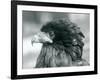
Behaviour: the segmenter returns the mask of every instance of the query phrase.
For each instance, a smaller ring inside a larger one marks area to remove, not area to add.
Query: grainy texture
[[[22,22],[23,26],[23,68],[31,68],[35,67],[37,58],[39,56],[42,45],[43,44],[38,44],[40,43],[36,44],[36,43],[32,45],[34,46],[32,48],[32,46],[30,42],[30,41],[35,33],[39,32],[41,27],[42,27],[42,25],[49,21],[51,21],[55,19],[66,18],[68,19],[69,17],[70,20],[78,25],[84,34],[85,35],[84,44],[85,44],[83,48],[83,56],[82,54],[83,59],[87,60],[89,63],[90,59],[90,47],[89,49],[90,45],[89,47],[90,43],[90,24],[89,22],[90,16],[91,15],[87,14],[82,13],[84,14],[68,13],[63,13],[49,12],[45,12],[29,11],[23,11],[23,24]]]

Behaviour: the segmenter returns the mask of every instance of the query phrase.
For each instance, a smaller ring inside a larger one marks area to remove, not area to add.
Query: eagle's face
[[[73,45],[73,42],[75,42],[75,40],[78,41],[81,46],[83,46],[83,41],[82,41],[85,36],[83,34],[78,26],[71,22],[69,21],[60,20],[56,21],[52,21],[47,23],[48,24],[43,25],[41,29],[40,30],[42,31],[34,35],[32,40],[31,41],[32,45],[34,43],[57,43],[58,45],[58,43],[62,44],[66,46],[66,45],[70,46],[68,45]]]
[[[53,43],[54,33],[52,32],[40,32],[36,34],[35,34],[32,39],[31,42],[33,46],[33,43]]]

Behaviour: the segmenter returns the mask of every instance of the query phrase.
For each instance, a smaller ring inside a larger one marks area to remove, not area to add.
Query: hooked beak
[[[49,33],[42,32],[38,32],[40,33],[35,34],[32,39],[31,42],[32,46],[33,44],[34,43],[53,43],[52,39],[50,37]]]

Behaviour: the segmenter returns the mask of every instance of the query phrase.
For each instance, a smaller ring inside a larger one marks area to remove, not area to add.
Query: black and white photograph
[[[90,60],[89,62],[90,55],[89,57],[90,50],[89,46],[90,42],[89,38],[90,30],[89,20],[90,16],[89,14],[81,13],[68,13],[52,12],[28,11],[23,11],[22,14],[22,23],[23,39],[23,57],[23,68],[44,68],[57,67],[61,67],[80,66],[89,66]]]
[[[61,76],[66,75],[66,76],[83,74],[96,74],[96,64],[97,66],[96,60],[97,54],[95,50],[96,45],[95,40],[96,42],[96,32],[95,34],[96,28],[96,21],[95,23],[96,17],[96,6],[92,6],[86,5],[88,6],[83,5],[65,4],[62,7],[62,4],[58,3],[48,3],[28,2],[23,2],[25,1],[19,2],[14,2],[13,0],[12,5],[12,12],[13,16],[12,25],[12,33],[16,34],[11,36],[14,36],[13,41],[15,40],[16,44],[15,51],[11,51],[16,53],[11,55],[13,56],[12,60],[12,67],[14,67],[12,73],[12,77],[14,77],[13,73],[21,78],[20,76],[22,76],[22,78],[32,77],[37,78],[40,74],[40,77],[52,77],[52,75],[57,76],[55,75]],[[13,65],[14,62],[15,65]],[[15,25],[15,30],[14,28]]]

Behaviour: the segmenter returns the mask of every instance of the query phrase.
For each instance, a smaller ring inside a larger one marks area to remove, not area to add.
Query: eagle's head
[[[77,45],[83,46],[83,44],[82,40],[84,37],[84,36],[79,27],[74,23],[73,24],[70,20],[66,20],[60,19],[62,20],[57,20],[49,22],[42,26],[44,27],[41,28],[41,32],[38,33],[34,35],[32,40],[31,41],[32,45],[34,43],[50,43],[51,44],[56,43],[60,44],[59,43],[66,46]]]
[[[76,61],[80,60],[78,61],[82,60],[82,56],[83,48],[84,44],[83,39],[85,37],[78,26],[74,23],[69,20],[55,20],[57,21],[53,21],[49,22],[42,26],[41,30],[42,31],[34,35],[32,41],[31,40],[32,45],[34,43],[41,43],[45,44],[43,46],[42,52],[41,50],[41,54],[43,52],[44,54],[46,50],[46,53],[50,55],[49,53],[54,54],[56,54],[57,51],[57,55],[58,54],[62,53],[64,56],[63,51],[65,52],[65,55],[69,54],[72,60],[72,61]],[[56,49],[56,52],[54,53],[52,53],[54,49],[54,52]],[[51,52],[48,52],[48,50],[50,51],[51,49]],[[61,59],[64,60],[66,61],[66,59]],[[48,55],[47,58],[49,58]]]

